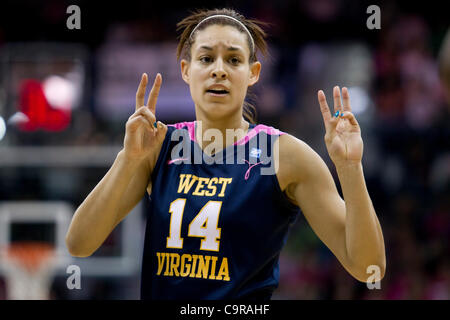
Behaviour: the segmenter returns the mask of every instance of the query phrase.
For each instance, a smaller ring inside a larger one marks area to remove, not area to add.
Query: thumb
[[[156,135],[158,140],[164,140],[165,137],[168,129],[167,125],[166,125],[160,121],[157,121],[157,130]]]

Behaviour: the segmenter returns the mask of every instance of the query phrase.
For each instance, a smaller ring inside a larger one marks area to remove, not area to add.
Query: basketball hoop
[[[55,270],[55,252],[53,247],[47,243],[39,242],[16,242],[11,244],[7,247],[2,249],[0,253],[0,263],[3,267],[7,289],[7,299],[16,300],[48,300],[50,297],[50,289],[52,277]]]

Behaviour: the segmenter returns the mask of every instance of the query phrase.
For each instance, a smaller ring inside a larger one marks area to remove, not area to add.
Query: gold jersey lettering
[[[175,274],[175,276],[179,276],[178,268],[180,261],[180,256],[176,253],[171,253],[170,256],[171,256],[170,265],[170,271],[169,275],[171,276]],[[176,259],[176,263],[175,261]]]
[[[220,194],[218,196],[220,197],[224,197],[227,184],[230,184],[232,182],[232,178],[220,178],[218,182],[222,184],[222,188]]]
[[[198,179],[198,177],[194,175],[188,174],[180,174],[180,180],[178,190],[177,192],[179,193],[184,192],[182,193],[187,194],[189,192],[193,185]],[[192,176],[192,180],[191,178]]]
[[[220,192],[217,197],[224,197],[226,191],[227,185],[231,184],[233,178],[215,177],[210,178],[202,177],[198,177],[194,175],[190,174],[179,174],[179,184],[178,188],[177,193],[188,194],[191,192],[193,196],[206,196],[211,197],[215,196],[218,191],[218,188],[220,188]]]
[[[191,277],[195,277],[195,270],[197,262],[198,256],[199,255],[192,255],[193,261],[193,262],[190,275],[188,276]]]
[[[205,196],[215,196],[215,195],[217,191],[217,187],[214,185],[212,185],[213,183],[216,184],[218,183],[218,178],[214,177],[210,179],[207,188],[210,190],[206,192],[205,191]]]
[[[186,262],[186,260],[189,260],[189,262],[192,260],[191,255],[187,254],[183,254],[181,258],[180,276],[184,277],[188,276],[191,268],[191,264]]]
[[[156,275],[161,277],[162,270],[165,269],[163,276],[174,277],[185,277],[205,279],[215,280],[230,281],[228,261],[226,257],[221,258],[216,256],[183,254],[181,256],[177,253],[171,253],[157,252],[157,263],[158,263]],[[217,266],[220,265],[218,272],[217,271]]]
[[[164,264],[165,257],[165,253],[163,253],[157,252],[158,264],[158,268],[157,275],[160,275]]]
[[[201,278],[206,279],[208,275],[209,263],[211,256],[204,256],[200,255],[199,258],[200,258],[199,261],[198,270],[196,276],[196,278]],[[206,259],[206,263],[205,261]]]
[[[226,257],[224,257],[222,261],[222,263],[220,267],[219,272],[216,278],[218,280],[222,280],[222,277],[224,281],[230,281],[228,263],[228,261]]]
[[[210,274],[209,279],[214,280],[216,279],[215,274],[216,268],[216,264],[217,258],[216,256],[212,256],[211,259],[212,261],[211,270]]]
[[[209,181],[209,178],[205,178],[199,177],[198,180],[197,186],[195,190],[192,194],[193,195],[198,196],[202,196],[204,195],[206,190],[202,190],[204,187],[204,182],[206,185]]]

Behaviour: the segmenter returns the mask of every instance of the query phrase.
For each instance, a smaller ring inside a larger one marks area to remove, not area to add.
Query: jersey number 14
[[[220,238],[221,230],[218,226],[219,216],[222,204],[222,201],[215,201],[209,200],[202,208],[189,225],[188,230],[188,236],[193,237],[198,237],[202,238],[200,246],[200,250],[215,251],[219,251]],[[167,248],[171,248],[182,249],[183,245],[183,238],[181,238],[181,233],[182,219],[186,202],[186,199],[179,198],[171,202],[169,211],[171,215],[170,221],[169,236],[166,244]]]

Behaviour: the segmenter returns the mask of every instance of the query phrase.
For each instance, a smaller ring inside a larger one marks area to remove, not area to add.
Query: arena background
[[[317,90],[323,88],[330,102],[333,85],[349,87],[353,110],[361,126],[364,144],[364,172],[369,192],[384,232],[388,269],[379,289],[371,290],[351,277],[315,235],[302,216],[298,218],[280,258],[280,284],[273,299],[450,299],[450,265],[448,240],[450,236],[450,184],[449,121],[450,100],[439,74],[439,57],[449,25],[448,16],[438,4],[404,1],[312,0],[246,1],[191,1],[174,5],[168,1],[36,1],[14,0],[0,3],[0,113],[0,167],[0,205],[32,203],[34,208],[56,203],[72,213],[108,170],[122,144],[126,120],[134,109],[134,98],[140,75],[145,71],[152,77],[158,72],[162,73],[164,81],[157,107],[157,118],[166,123],[194,120],[194,111],[188,88],[181,79],[175,55],[176,41],[176,23],[195,8],[233,7],[247,16],[271,23],[267,31],[269,35],[270,57],[263,59],[262,80],[253,89],[259,122],[279,128],[303,140],[323,157],[340,188],[333,165],[328,157],[323,139],[324,127],[316,97]],[[57,270],[51,284],[50,299],[138,299],[140,266],[146,202],[142,201],[92,258],[67,260],[64,265],[79,265],[81,270],[81,289],[68,289],[66,282],[69,275],[63,265]],[[367,28],[367,6],[377,4],[381,10],[381,29]],[[70,15],[66,10],[75,3],[81,10],[81,29],[68,30],[66,23]],[[38,101],[48,101],[43,118],[28,115],[34,120],[24,124],[21,118]],[[36,236],[56,244],[55,226],[41,224]],[[5,275],[0,277],[0,299],[7,299]],[[441,60],[449,59],[448,52],[441,55]],[[36,222],[31,228],[39,228]]]

